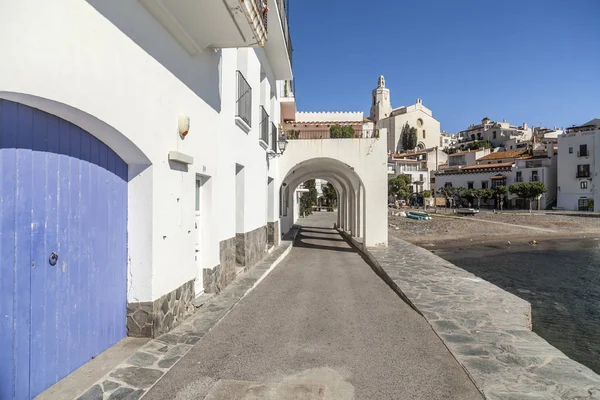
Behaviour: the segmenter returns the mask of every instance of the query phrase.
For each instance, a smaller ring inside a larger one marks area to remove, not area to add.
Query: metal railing
[[[271,126],[271,149],[276,153],[278,153],[278,129],[276,125],[272,121]]]
[[[251,126],[252,96],[252,90],[250,86],[240,71],[236,71],[237,77],[237,89],[236,112],[236,116],[243,120],[248,126]]]
[[[531,182],[538,182],[539,180],[539,176],[537,175],[532,175],[530,179]]]
[[[576,173],[576,178],[587,178],[591,177],[591,175],[588,171],[587,173],[583,172],[581,173]]]
[[[308,140],[329,139],[345,138],[349,139],[354,138],[371,138],[379,136],[378,130],[370,129],[366,129],[354,128],[352,133],[347,132],[341,137],[332,137],[330,130],[301,131],[293,130],[293,129],[286,133],[288,139]]]
[[[277,4],[279,11],[279,16],[281,20],[285,39],[287,47],[289,60],[290,60],[290,65],[292,65],[292,51],[293,53],[291,38],[289,30],[289,26],[287,0],[277,0]]]
[[[581,152],[582,151],[578,151],[577,154],[578,157],[588,157],[589,155],[589,151],[588,150]]]
[[[268,144],[269,142],[269,114],[268,114],[263,106],[260,106],[260,122],[259,126],[260,138],[264,143]]]
[[[254,3],[259,13],[259,17],[264,28],[266,33],[268,33],[267,26],[268,28],[268,21],[267,17],[268,13],[264,13],[263,10],[264,9],[263,4],[263,0],[254,0]]]

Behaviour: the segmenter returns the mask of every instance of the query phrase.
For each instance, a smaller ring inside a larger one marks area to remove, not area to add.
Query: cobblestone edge
[[[390,237],[388,248],[365,248],[345,232],[341,232],[365,257],[374,269],[405,301],[425,318],[435,332],[485,397],[490,400],[525,400],[554,399],[567,400],[600,400],[600,376],[585,366],[569,358],[531,330],[531,307],[528,302],[450,263],[427,250],[397,238]]]

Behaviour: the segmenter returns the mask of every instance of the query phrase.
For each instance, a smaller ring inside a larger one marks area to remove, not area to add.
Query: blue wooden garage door
[[[24,105],[0,99],[0,375],[0,399],[25,399],[32,398],[122,338],[126,335],[127,203],[127,165],[106,145],[80,128],[57,117]]]

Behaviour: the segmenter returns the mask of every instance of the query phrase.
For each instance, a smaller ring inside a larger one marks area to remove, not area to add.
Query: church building
[[[439,146],[440,142],[440,122],[432,116],[432,111],[427,108],[422,104],[422,100],[418,98],[415,104],[392,109],[389,89],[385,87],[385,78],[381,75],[378,80],[378,87],[372,91],[372,104],[370,112],[370,119],[374,121],[377,129],[386,128],[388,132],[388,152],[393,153],[399,153],[403,151],[410,151],[416,149],[404,149],[402,145],[401,135],[403,127],[407,122],[409,126],[417,129],[417,139],[416,150],[423,150]]]

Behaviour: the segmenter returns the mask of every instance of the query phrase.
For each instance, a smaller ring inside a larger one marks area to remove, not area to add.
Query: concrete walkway
[[[243,400],[248,399],[306,400],[317,399],[462,399],[483,399],[474,385],[425,320],[398,297],[372,270],[356,251],[352,248],[332,228],[335,214],[324,213],[298,221],[304,225],[289,256],[249,294],[240,301],[219,324],[210,331],[144,396],[144,400],[175,399]]]

